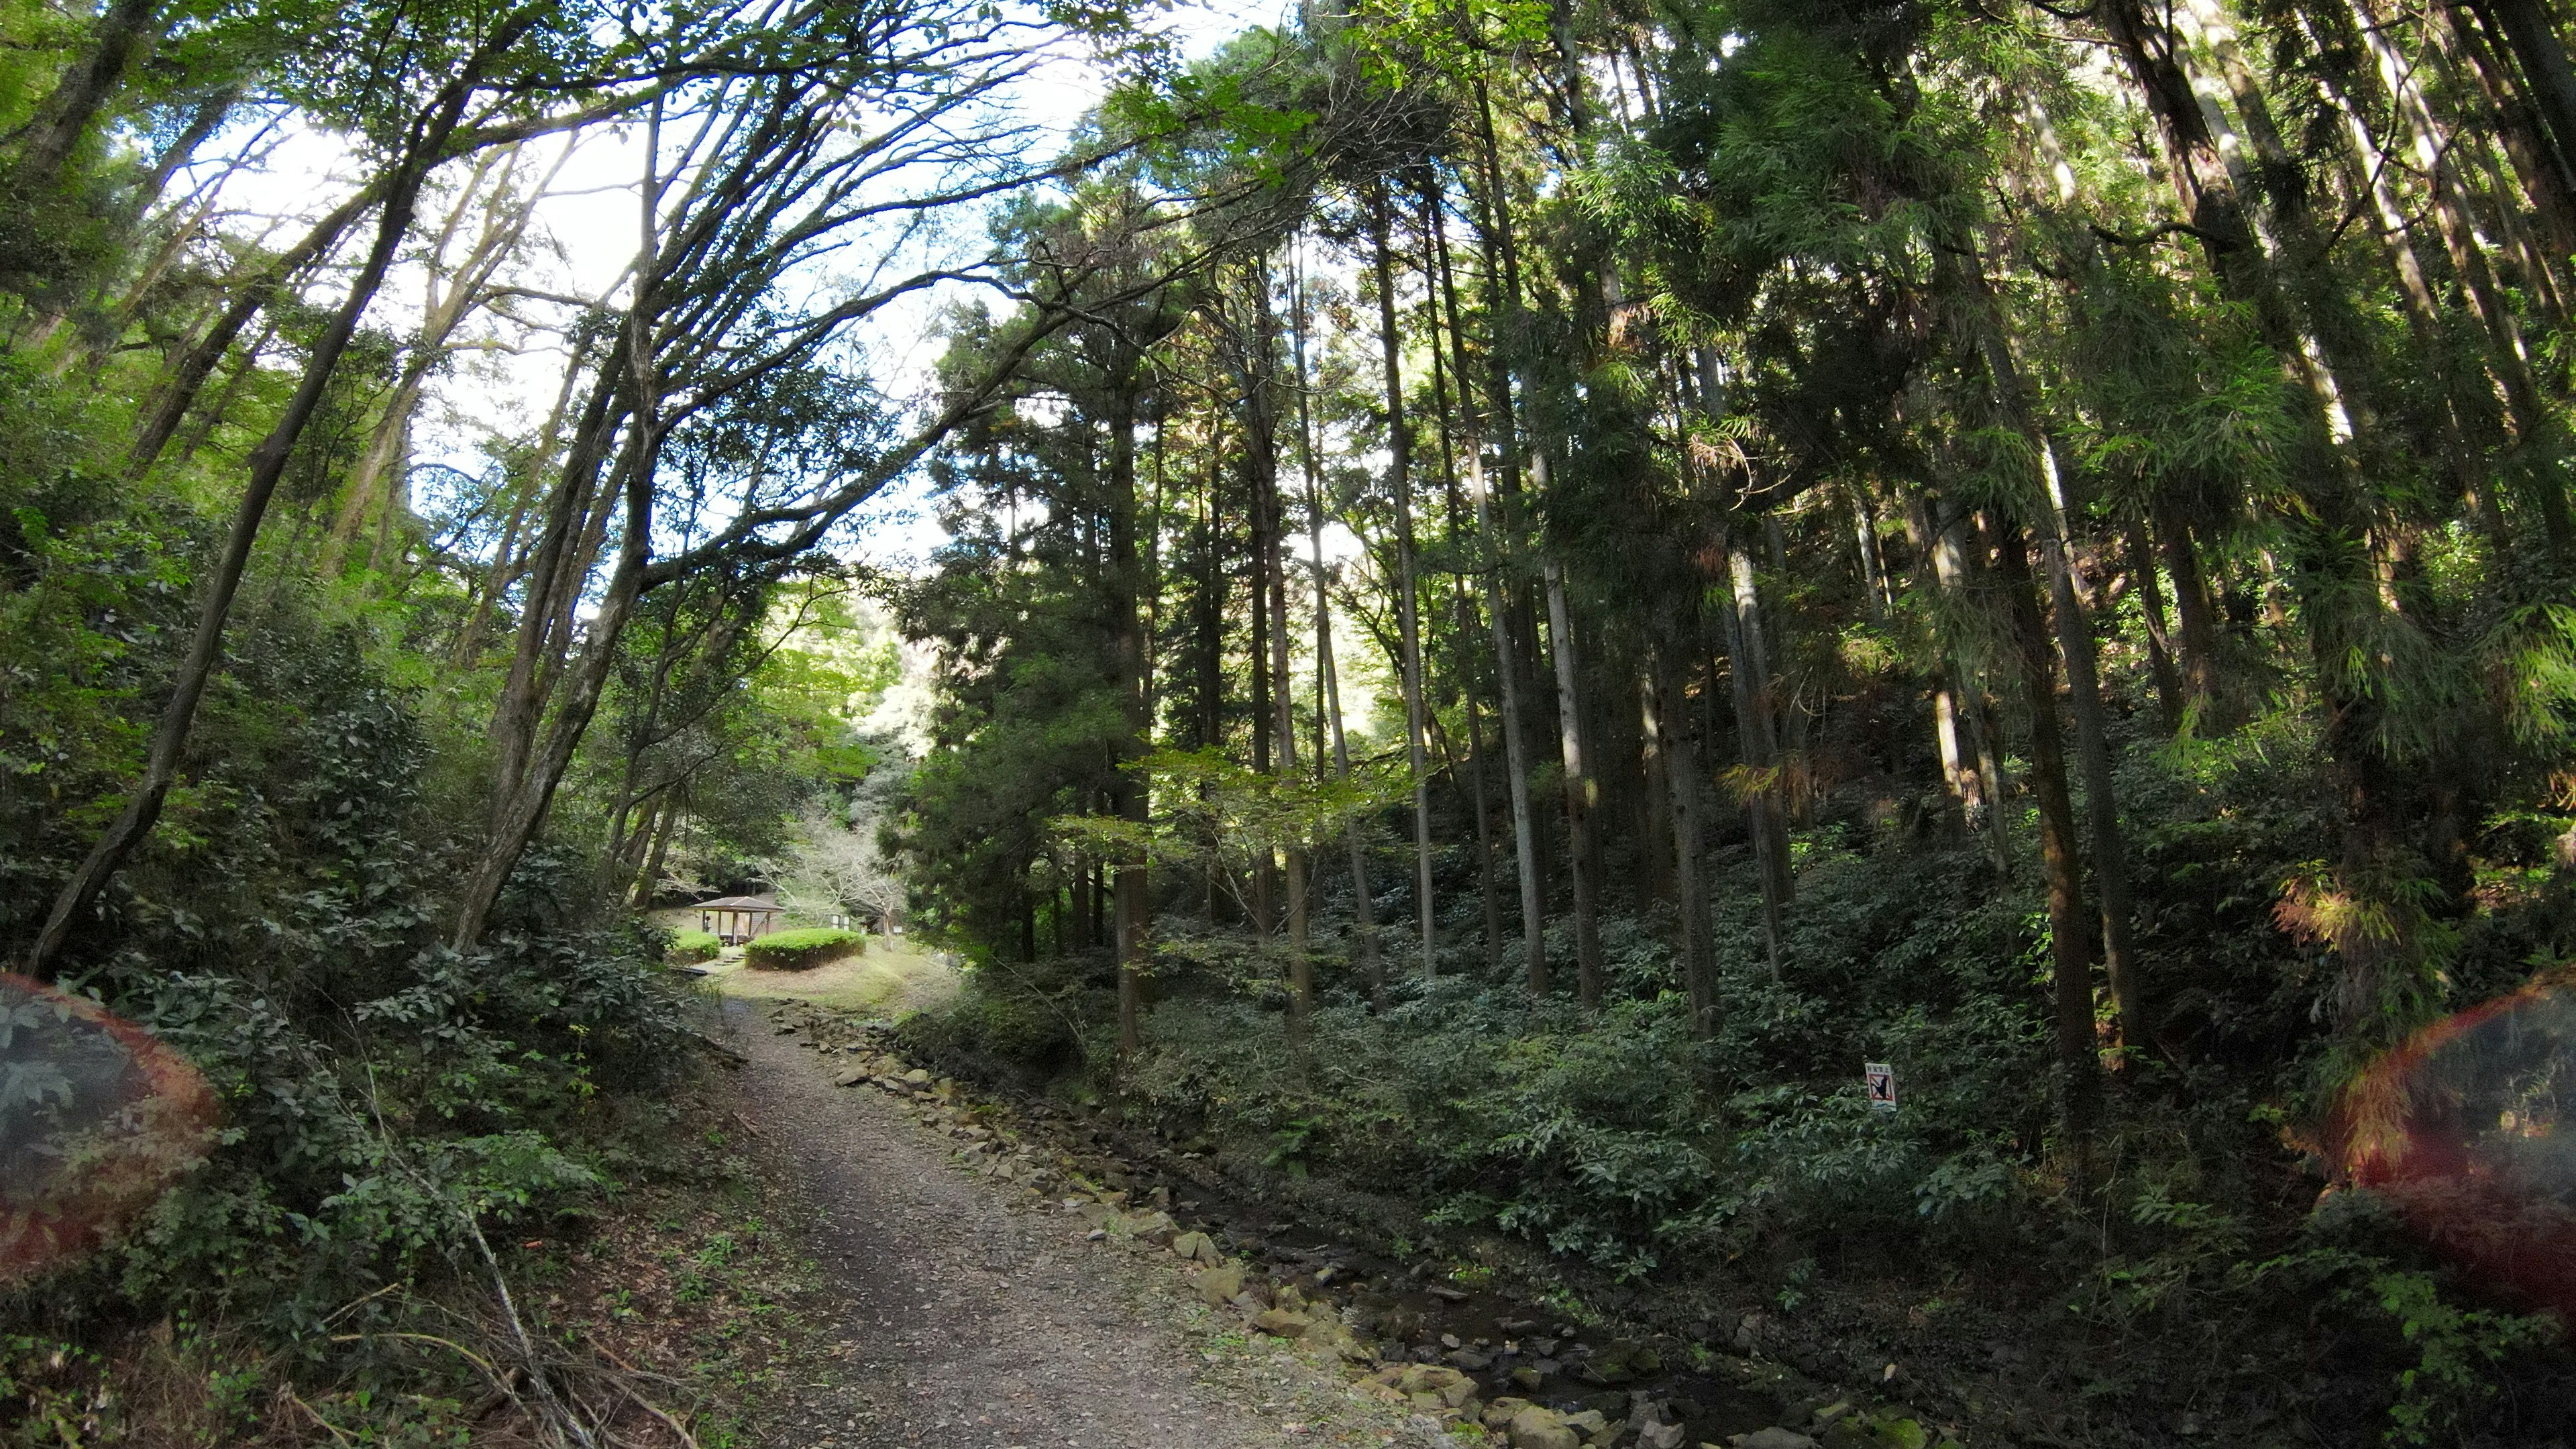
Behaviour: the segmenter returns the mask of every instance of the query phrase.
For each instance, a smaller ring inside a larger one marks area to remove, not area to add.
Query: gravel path
[[[836,1342],[837,1369],[806,1374],[772,1415],[771,1444],[793,1449],[1234,1449],[1239,1446],[1399,1444],[1416,1438],[1383,1412],[1350,1398],[1343,1380],[1199,1307],[1174,1260],[1138,1257],[1086,1241],[1087,1224],[953,1162],[950,1143],[882,1092],[834,1087],[824,1062],[740,1000],[725,1004],[730,1044],[750,1059],[739,1080],[742,1109],[760,1132],[763,1157],[808,1205],[809,1250],[835,1291],[821,1337]]]

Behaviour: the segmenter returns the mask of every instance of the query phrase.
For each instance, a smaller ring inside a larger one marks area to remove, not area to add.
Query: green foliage
[[[864,952],[868,938],[864,932],[838,928],[820,927],[778,931],[756,938],[745,947],[745,964],[751,968],[777,970],[804,970]]]
[[[721,951],[721,939],[709,931],[685,930],[674,934],[663,958],[673,964],[691,964],[714,959]]]

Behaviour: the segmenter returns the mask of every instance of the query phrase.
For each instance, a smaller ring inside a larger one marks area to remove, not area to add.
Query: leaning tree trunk
[[[100,893],[156,822],[179,767],[200,701],[219,657],[228,617],[267,506],[292,454],[407,232],[421,187],[463,116],[485,63],[534,26],[537,14],[525,10],[505,23],[416,121],[387,187],[374,243],[344,299],[312,346],[298,386],[275,425],[251,454],[249,478],[221,553],[207,582],[190,646],[174,677],[173,690],[149,747],[144,774],[115,820],[61,889],[27,958],[26,972],[39,980],[50,980],[54,962],[76,922],[88,914]]]
[[[89,52],[73,65],[41,107],[20,155],[14,179],[21,198],[52,187],[135,61],[151,48],[156,0],[115,0],[100,18]]]

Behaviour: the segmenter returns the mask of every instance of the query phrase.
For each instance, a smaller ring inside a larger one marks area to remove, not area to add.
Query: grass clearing
[[[866,1011],[889,1017],[944,1006],[958,991],[960,975],[941,953],[923,950],[907,939],[872,941],[867,952],[792,973],[745,969],[741,948],[730,948],[704,966],[708,988],[720,995],[763,1000],[796,1000],[838,1010]]]

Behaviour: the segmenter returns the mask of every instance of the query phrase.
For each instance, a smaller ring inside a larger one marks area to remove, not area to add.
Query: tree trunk
[[[2576,176],[2576,68],[2572,68],[2549,9],[2535,0],[2472,0],[2473,5],[2502,37],[2521,74],[2531,106],[2543,124],[2561,162],[2562,169]]]
[[[2084,917],[2074,809],[2069,792],[2057,715],[2055,659],[2030,574],[2026,552],[2018,529],[2002,528],[1995,533],[1999,577],[2006,590],[2031,727],[2029,783],[2038,810],[2052,954],[2052,995],[2057,1055],[2059,1117],[2066,1150],[2080,1162],[2098,1116],[2099,1084],[2088,924]]]
[[[1457,323],[1457,296],[1444,225],[1431,181],[1425,179],[1420,196],[1422,235],[1428,239],[1426,290],[1435,399],[1439,420],[1447,530],[1452,549],[1462,549],[1470,536],[1458,479],[1456,442],[1451,433],[1447,381],[1453,371],[1443,335],[1461,348],[1454,359],[1462,417],[1470,403],[1462,331]],[[1452,573],[1453,667],[1467,728],[1471,803],[1475,818],[1483,964],[1490,970],[1500,964],[1504,930],[1487,783],[1487,756],[1478,703],[1474,645],[1476,609],[1462,573]]]
[[[1326,510],[1318,443],[1314,432],[1306,347],[1306,303],[1301,282],[1294,332],[1298,387],[1301,452],[1306,480],[1314,590],[1314,624],[1321,717],[1336,782],[1347,786],[1351,770],[1334,654],[1327,567],[1321,542]],[[1343,821],[1344,848],[1352,882],[1354,927],[1359,946],[1363,976],[1374,1007],[1384,1008],[1386,980],[1361,821],[1355,814]]]
[[[1411,504],[1412,436],[1404,408],[1400,363],[1401,350],[1389,247],[1390,217],[1383,180],[1373,190],[1373,255],[1378,296],[1384,390],[1391,456],[1388,487],[1397,523],[1398,577],[1396,598],[1400,648],[1400,675],[1407,719],[1408,766],[1411,772],[1416,862],[1415,883],[1418,935],[1426,974],[1435,973],[1436,907],[1425,715],[1426,707],[1418,612],[1417,557]]]
[[[2102,919],[2103,961],[2117,1009],[2124,1044],[2142,1048],[2149,1038],[2134,963],[2131,893],[2091,628],[2080,599],[2066,531],[2064,492],[2053,435],[2040,421],[2012,350],[2009,326],[1984,274],[1982,260],[1971,242],[1959,256],[1979,314],[1979,342],[2004,411],[2028,443],[2039,466],[2043,486],[2036,507],[2036,533],[2047,578],[2055,636],[2064,662],[2079,765],[2087,790],[2086,805]]]
[[[1135,414],[1134,371],[1129,367],[1112,383],[1108,469],[1111,615],[1116,635],[1116,681],[1125,730],[1110,790],[1113,813],[1141,839],[1150,814],[1146,785],[1131,767],[1150,750],[1150,712],[1146,682],[1150,647],[1140,602],[1145,583],[1140,556],[1134,444]],[[1112,929],[1117,975],[1118,1051],[1129,1058],[1141,1048],[1142,980],[1145,970],[1150,911],[1146,863],[1139,847],[1122,851],[1114,864]]]
[[[26,961],[26,974],[40,981],[51,981],[53,963],[76,922],[87,915],[108,882],[156,822],[176,775],[193,726],[194,714],[220,654],[226,624],[266,508],[293,452],[400,246],[426,175],[461,119],[483,65],[536,23],[533,11],[514,17],[418,117],[388,184],[374,243],[342,303],[313,345],[298,386],[275,425],[250,456],[250,476],[213,573],[206,581],[194,632],[147,756],[144,773],[122,811],[61,889]]]
[[[1298,775],[1288,611],[1284,563],[1286,517],[1277,478],[1276,409],[1272,377],[1277,345],[1275,313],[1271,304],[1267,258],[1253,268],[1256,363],[1256,381],[1248,414],[1254,421],[1252,459],[1257,508],[1264,514],[1262,549],[1256,581],[1256,613],[1268,612],[1269,724],[1275,743],[1277,777],[1285,784]],[[1309,952],[1306,849],[1302,841],[1291,841],[1285,850],[1284,888],[1292,1031],[1301,1035],[1314,1007],[1314,978]]]
[[[318,222],[297,244],[233,292],[233,301],[188,352],[158,392],[128,454],[128,476],[139,476],[156,461],[186,416],[207,378],[213,373],[243,329],[273,301],[287,281],[320,259],[356,220],[383,199],[390,174],[369,184]]]
[[[1662,649],[1652,649],[1642,681],[1643,728],[1663,757],[1667,815],[1672,835],[1676,906],[1679,919],[1680,957],[1693,1034],[1703,1039],[1714,1035],[1720,1020],[1710,936],[1711,906],[1703,870],[1704,839],[1699,756],[1687,725],[1683,676]]]
[[[1767,966],[1775,981],[1783,970],[1781,938],[1783,915],[1792,890],[1785,814],[1781,807],[1781,763],[1770,698],[1770,674],[1762,629],[1754,560],[1740,539],[1741,527],[1727,531],[1723,544],[1729,571],[1728,607],[1722,611],[1741,762],[1752,779],[1744,800],[1760,884]]]
[[[1580,703],[1580,672],[1575,635],[1567,603],[1561,566],[1552,556],[1542,562],[1550,619],[1550,640],[1558,689],[1561,755],[1574,903],[1579,999],[1585,1007],[1598,1008],[1603,995],[1603,967],[1597,921],[1597,852],[1592,819],[1598,789],[1586,763]]]
[[[2184,693],[2180,672],[2174,663],[2159,572],[2147,540],[2144,521],[2133,514],[2124,519],[2123,534],[2129,569],[2138,589],[2140,613],[2145,627],[2150,670],[2156,692],[2160,726],[2167,737],[2178,733],[2184,717]]]
[[[136,60],[152,48],[156,0],[114,0],[100,18],[88,53],[75,62],[43,105],[21,152],[14,179],[21,198],[54,187],[79,144]]]

